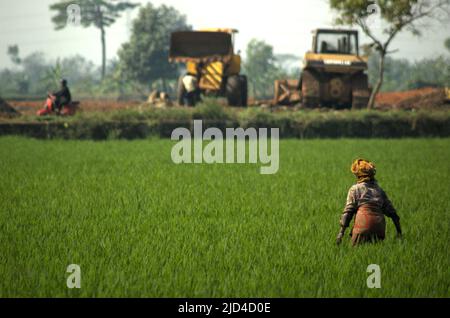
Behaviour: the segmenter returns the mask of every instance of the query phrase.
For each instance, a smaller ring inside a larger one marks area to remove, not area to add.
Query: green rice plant
[[[38,140],[4,136],[0,140],[0,297],[373,297],[450,297],[449,252],[448,254],[450,203],[448,191],[450,139],[396,139],[280,140],[280,171],[274,175],[260,175],[258,164],[173,164],[170,154],[174,141],[160,139],[100,141]],[[382,243],[352,248],[347,235],[341,247],[335,245],[338,223],[348,189],[355,181],[349,170],[351,161],[357,157],[365,157],[377,163],[377,179],[390,197],[401,218],[404,232],[404,239],[396,239],[393,223],[387,220],[387,239]],[[66,285],[68,264],[78,264],[81,269],[81,289],[69,289]],[[379,264],[381,271],[381,289],[368,289],[366,282],[369,275],[366,271],[369,264]]]

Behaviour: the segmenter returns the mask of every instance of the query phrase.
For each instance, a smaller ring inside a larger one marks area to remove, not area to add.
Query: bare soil
[[[445,90],[442,88],[436,88],[429,87],[425,88],[400,92],[394,92],[380,93],[377,97],[376,102],[377,108],[382,109],[411,109],[432,108],[439,107],[445,104]]]
[[[92,112],[93,111],[110,111],[122,109],[126,109],[135,108],[143,103],[140,101],[125,101],[103,100],[81,100],[80,103],[80,107],[82,111]],[[12,100],[7,102],[23,114],[28,115],[32,115],[36,113],[36,111],[44,107],[45,100],[39,101],[16,101]]]
[[[14,108],[7,102],[1,98],[0,99],[0,117],[14,117],[19,115],[19,112]]]
[[[429,87],[420,89],[400,92],[389,92],[381,93],[377,96],[376,103],[376,108],[381,110],[398,109],[410,110],[413,109],[426,109],[437,108],[443,106],[446,100],[445,95],[445,90],[442,88],[433,88]],[[142,105],[143,101],[119,101],[103,99],[93,99],[91,100],[81,100],[80,107],[82,111],[90,112],[97,111],[103,112],[124,109],[135,109]],[[0,98],[0,116],[6,117],[10,117],[18,114],[31,115],[35,114],[38,109],[43,108],[45,100],[39,101],[19,101],[11,100],[5,101]],[[268,100],[256,100],[250,99],[248,105],[264,107],[272,103]]]

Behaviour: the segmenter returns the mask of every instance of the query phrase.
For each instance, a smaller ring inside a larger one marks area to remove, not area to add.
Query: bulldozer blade
[[[273,104],[276,105],[293,105],[301,101],[301,96],[299,88],[299,80],[289,79],[287,80],[276,80],[274,85],[275,89]]]

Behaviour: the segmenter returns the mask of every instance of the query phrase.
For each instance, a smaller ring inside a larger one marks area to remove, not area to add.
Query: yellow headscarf
[[[359,183],[370,181],[374,181],[374,177],[376,173],[376,169],[375,165],[371,162],[367,160],[363,159],[358,159],[353,162],[353,163],[351,167],[351,171],[357,178]]]

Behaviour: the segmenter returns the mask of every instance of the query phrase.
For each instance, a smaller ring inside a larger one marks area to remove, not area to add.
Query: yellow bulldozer
[[[359,54],[359,40],[358,31],[337,29],[318,29],[313,32],[312,50],[306,53],[300,81],[290,80],[280,80],[275,82],[275,97],[273,103],[277,105],[287,105],[300,102],[307,108],[323,106],[328,107],[347,108],[351,107],[357,109],[366,107],[370,96],[370,90],[366,71],[368,67],[368,58]]]
[[[234,49],[234,37],[238,30],[230,29],[208,29],[197,31],[185,31],[175,32],[171,34],[169,61],[185,63],[186,67],[186,73],[180,76],[178,83],[177,95],[178,105],[184,105],[193,106],[204,96],[225,97],[229,106],[247,106],[248,92],[246,76],[241,74],[241,58],[239,54],[235,54]]]

